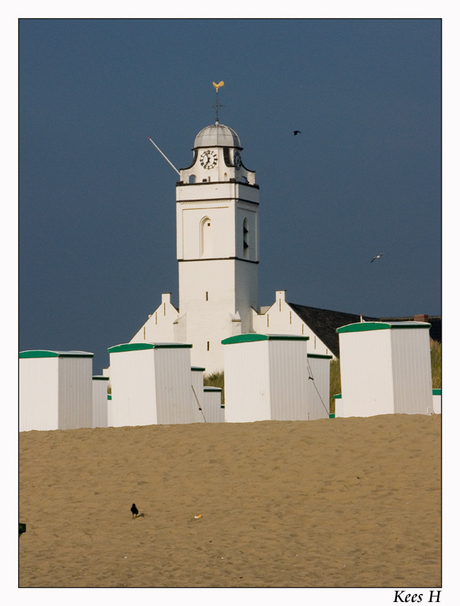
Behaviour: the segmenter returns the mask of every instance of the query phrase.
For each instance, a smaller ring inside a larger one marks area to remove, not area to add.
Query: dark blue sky
[[[178,169],[190,165],[195,134],[214,120],[215,92],[211,82],[225,81],[219,93],[221,122],[236,130],[242,142],[244,164],[255,172],[260,189],[260,234],[259,305],[272,305],[276,289],[286,289],[289,302],[374,316],[410,316],[417,313],[441,314],[441,21],[436,19],[246,20],[25,20],[19,24],[19,222],[20,348],[80,349],[95,352],[94,373],[108,364],[107,347],[130,340],[161,301],[161,292],[171,292],[173,303],[178,304],[177,264],[175,254],[175,173],[147,139],[149,135]],[[372,256],[384,251],[383,259],[371,264]]]

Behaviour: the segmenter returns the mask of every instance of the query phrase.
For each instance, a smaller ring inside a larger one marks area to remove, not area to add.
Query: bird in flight
[[[133,518],[137,516],[139,512],[135,504],[133,502],[133,504],[130,510],[131,510]]]
[[[385,253],[380,253],[380,254],[374,257],[371,261],[371,263],[377,259],[380,259],[383,255]]]
[[[296,136],[296,135],[301,133],[301,131],[297,130],[294,131],[294,136]]]

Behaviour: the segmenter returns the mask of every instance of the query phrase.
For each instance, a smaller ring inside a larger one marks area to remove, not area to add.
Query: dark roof
[[[430,337],[437,342],[442,343],[442,321],[441,316],[435,316],[431,317],[429,316],[428,320],[431,324],[430,333]]]
[[[334,356],[339,357],[339,337],[337,333],[337,328],[360,321],[361,317],[360,315],[305,306],[292,303],[288,303],[306,325],[319,337]],[[441,342],[442,321],[440,316],[428,316],[428,322],[431,323],[430,333],[430,337],[436,341]],[[378,318],[366,316],[362,316],[365,321],[408,321],[413,320],[413,317],[397,318]]]
[[[322,341],[334,356],[339,357],[339,338],[336,331],[339,327],[360,321],[360,315],[317,308],[288,303],[297,314]],[[371,318],[367,316],[363,316],[363,320],[376,320],[376,318]]]

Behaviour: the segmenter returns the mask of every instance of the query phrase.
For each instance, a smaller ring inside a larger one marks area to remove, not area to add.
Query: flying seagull
[[[380,259],[383,255],[385,253],[380,253],[380,254],[374,257],[371,261],[371,263],[377,259]]]
[[[130,510],[131,510],[133,518],[137,516],[139,512],[135,504],[133,502],[133,504]]]
[[[294,131],[294,136],[296,136],[296,135],[301,133],[301,131],[297,130]]]

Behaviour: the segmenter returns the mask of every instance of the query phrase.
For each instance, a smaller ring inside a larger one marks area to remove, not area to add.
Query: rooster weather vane
[[[219,108],[224,107],[224,105],[220,104],[218,98],[218,89],[223,86],[224,86],[224,82],[220,81],[217,85],[214,81],[213,85],[216,91],[216,100],[214,104],[211,107],[215,109],[216,113],[216,123],[220,122],[219,121],[218,112]]]

